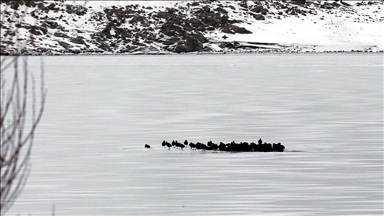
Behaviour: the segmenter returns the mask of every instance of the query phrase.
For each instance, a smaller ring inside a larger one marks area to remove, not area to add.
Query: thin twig
[[[31,168],[30,161],[35,133],[43,114],[47,92],[44,85],[44,66],[41,58],[40,96],[38,100],[36,96],[36,83],[34,75],[29,70],[27,57],[19,55],[27,43],[17,43],[17,47],[14,51],[18,53],[11,57],[6,56],[1,59],[1,69],[0,74],[1,82],[1,93],[0,130],[0,137],[1,141],[0,152],[0,161],[1,181],[0,212],[3,216],[12,206],[21,193],[27,181]],[[11,14],[11,19],[16,22],[20,22],[25,17],[20,17],[16,20],[17,9]],[[9,41],[19,37],[18,28],[15,28],[16,37],[12,36],[8,36]],[[0,17],[3,21],[5,18],[5,11]],[[7,45],[6,51],[10,51],[10,45]]]

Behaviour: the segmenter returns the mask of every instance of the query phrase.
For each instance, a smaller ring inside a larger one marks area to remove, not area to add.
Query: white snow
[[[281,20],[276,19],[264,21],[255,22],[248,24],[244,23],[239,25],[253,32],[253,34],[242,35],[238,34],[234,35],[227,35],[228,39],[227,40],[239,41],[273,43],[285,44],[287,45],[294,44],[303,47],[309,46],[316,50],[328,50],[332,51],[341,50],[360,50],[366,48],[371,48],[376,51],[384,49],[383,44],[383,23],[356,23],[336,18],[331,20],[325,21],[320,20],[316,17],[310,20],[293,17],[288,17]]]

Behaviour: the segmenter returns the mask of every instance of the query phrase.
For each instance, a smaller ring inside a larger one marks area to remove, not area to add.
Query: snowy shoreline
[[[38,53],[16,54],[8,53],[4,54],[0,54],[0,57],[13,56],[135,56],[140,55],[147,56],[170,55],[168,56],[175,55],[187,55],[185,56],[192,55],[250,55],[254,54],[267,55],[308,55],[337,54],[346,55],[359,54],[372,55],[384,53],[384,50],[374,51],[363,51],[359,50],[355,51],[311,51],[299,52],[301,51],[293,52],[284,51],[278,50],[280,51],[252,51],[246,52],[242,51],[236,52],[200,52],[178,53],[169,52],[165,53],[144,53],[140,52],[136,53],[91,53],[93,52],[87,53]]]
[[[66,55],[70,54],[95,55],[103,54],[110,55],[120,54],[163,55],[178,53],[213,54],[240,53],[379,53],[384,52],[383,37],[384,18],[381,1],[370,2],[366,1],[342,3],[322,1],[307,2],[307,4],[269,0],[261,2],[255,1],[219,1],[205,0],[201,1],[76,1],[56,2],[50,1],[40,2],[30,5],[21,5],[12,13],[8,5],[2,3],[0,55]]]

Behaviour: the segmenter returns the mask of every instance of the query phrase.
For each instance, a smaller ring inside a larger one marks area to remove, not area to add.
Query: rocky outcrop
[[[186,38],[182,40],[177,43],[175,50],[176,53],[183,53],[201,51],[203,48],[203,43],[195,37],[192,36],[192,35],[188,35],[184,37]]]
[[[261,14],[253,14],[253,17],[257,20],[265,20],[265,17]]]
[[[29,28],[29,32],[34,35],[43,35],[47,34],[48,31],[47,28],[42,27],[38,26],[32,26]]]
[[[173,7],[151,6],[145,6],[134,3],[122,6],[118,4],[107,7],[93,8],[91,2],[75,3],[64,1],[22,0],[18,1],[4,0],[2,4],[2,14],[0,24],[1,31],[0,52],[4,54],[20,53],[20,49],[17,45],[17,40],[26,42],[22,50],[24,54],[32,53],[47,52],[51,54],[74,53],[133,53],[151,51],[184,53],[191,52],[210,51],[213,46],[222,49],[223,51],[247,48],[257,50],[261,48],[226,39],[238,34],[253,34],[257,37],[257,32],[250,31],[247,26],[251,23],[279,19],[291,16],[304,17],[309,14],[315,15],[322,10],[329,14],[340,12],[351,14],[355,13],[348,4],[324,2],[305,3],[267,0],[263,1],[236,1],[224,2],[216,0],[188,1],[184,2],[176,1]],[[383,22],[384,18],[370,18],[375,21]],[[20,8],[28,8],[26,15]],[[374,3],[358,3],[362,6]],[[22,19],[25,15],[26,19]]]
[[[230,25],[226,26],[226,27],[222,29],[222,32],[230,34],[251,34],[252,32],[243,27],[240,27],[236,25]]]

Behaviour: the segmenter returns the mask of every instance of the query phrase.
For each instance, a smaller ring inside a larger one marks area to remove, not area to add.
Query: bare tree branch
[[[43,114],[46,96],[47,92],[44,86],[44,69],[42,58],[41,61],[40,92],[38,97],[36,93],[36,82],[33,73],[29,71],[27,56],[21,56],[20,52],[27,43],[17,43],[18,52],[13,56],[1,56],[0,85],[1,89],[0,132],[1,145],[0,148],[0,166],[1,174],[0,203],[1,215],[3,215],[9,210],[24,188],[30,172],[30,160],[35,132]],[[15,18],[18,11],[15,9],[11,17],[14,22],[20,22],[23,17]],[[13,40],[13,37],[18,38],[18,30],[16,27],[14,36],[9,36],[7,40]],[[4,20],[4,13],[0,18]],[[6,50],[8,50],[10,45],[7,45]]]

